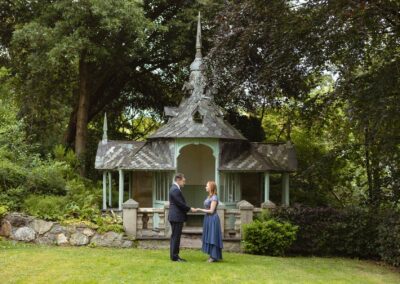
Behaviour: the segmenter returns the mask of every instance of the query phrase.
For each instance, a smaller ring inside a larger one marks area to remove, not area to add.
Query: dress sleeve
[[[218,197],[215,195],[214,194],[211,198],[211,201],[217,201],[218,203]]]

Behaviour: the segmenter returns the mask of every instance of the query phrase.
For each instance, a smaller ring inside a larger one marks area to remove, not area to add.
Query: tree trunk
[[[64,144],[68,147],[74,148],[75,143],[76,129],[77,117],[78,105],[78,101],[74,102],[74,103],[72,111],[71,111],[69,120],[68,127],[64,135]],[[76,95],[74,94],[77,98],[78,100],[78,91],[75,91]]]
[[[79,68],[79,97],[77,113],[76,125],[75,148],[75,152],[80,162],[80,174],[85,177],[86,171],[86,160],[85,153],[86,155],[87,132],[88,117],[89,107],[89,97],[90,97],[88,85],[88,64],[85,60],[85,55],[80,59]]]
[[[368,126],[365,127],[364,138],[365,158],[365,165],[367,174],[368,188],[368,194],[369,202],[372,206],[374,203],[374,195],[372,177],[371,167],[370,154],[370,137],[369,130]]]

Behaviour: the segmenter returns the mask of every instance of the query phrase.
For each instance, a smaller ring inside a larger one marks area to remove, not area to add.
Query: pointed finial
[[[201,16],[199,11],[198,18],[197,30],[196,43],[196,58],[202,58],[201,47],[202,49],[201,36]]]
[[[102,143],[105,144],[106,144],[108,140],[107,135],[107,117],[105,112],[104,116],[103,129],[103,134]]]

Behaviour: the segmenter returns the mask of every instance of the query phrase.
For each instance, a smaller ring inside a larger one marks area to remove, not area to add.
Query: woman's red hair
[[[217,186],[215,182],[213,181],[208,181],[207,184],[208,184],[210,188],[209,197],[211,197],[213,195],[217,195]]]

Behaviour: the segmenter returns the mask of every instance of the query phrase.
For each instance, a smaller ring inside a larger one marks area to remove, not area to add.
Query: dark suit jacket
[[[168,220],[171,222],[185,222],[187,219],[187,212],[190,211],[190,207],[187,206],[183,195],[181,191],[177,186],[178,185],[173,184],[170,189],[169,194],[169,200],[170,206]]]

